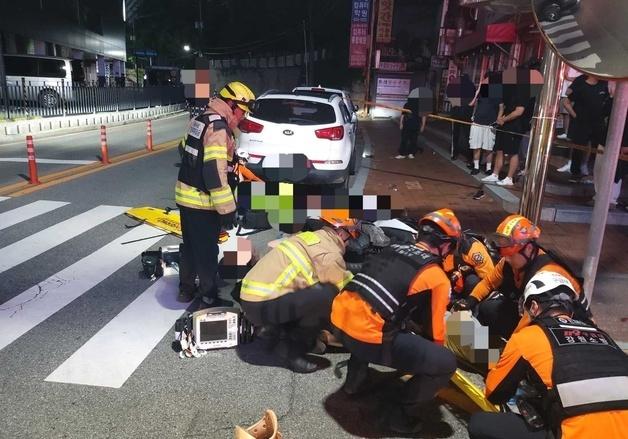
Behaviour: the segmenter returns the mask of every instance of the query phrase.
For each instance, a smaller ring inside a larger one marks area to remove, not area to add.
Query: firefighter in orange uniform
[[[520,320],[520,301],[528,281],[540,270],[556,272],[568,278],[574,287],[578,298],[578,305],[576,309],[576,317],[582,320],[588,320],[591,316],[587,300],[575,275],[554,255],[548,253],[536,243],[542,230],[528,219],[520,215],[510,215],[498,226],[494,239],[502,258],[491,273],[487,276],[474,288],[469,297],[456,301],[451,308],[455,311],[478,307],[477,319],[484,325],[488,326],[492,334],[507,338],[515,331],[527,325],[530,321],[526,314]],[[494,290],[500,293],[489,297]]]
[[[303,355],[313,345],[320,330],[328,328],[331,304],[338,291],[345,286],[352,276],[346,268],[343,257],[345,250],[346,242],[357,234],[357,222],[353,220],[341,220],[330,218],[322,218],[325,225],[321,230],[299,233],[280,242],[278,246],[261,258],[246,275],[242,282],[240,294],[241,306],[247,317],[254,325],[280,333],[274,352],[292,370],[299,373],[310,373],[317,370],[317,364],[310,361]]]
[[[471,439],[504,439],[519,438],[542,439],[549,437],[568,439],[600,438],[609,439],[625,438],[628,433],[628,357],[604,331],[573,318],[573,313],[577,300],[575,287],[568,278],[554,271],[540,271],[530,279],[525,289],[523,307],[532,323],[511,336],[497,365],[489,372],[486,382],[486,397],[495,404],[503,404],[512,397],[521,398],[517,404],[524,417],[511,413],[493,413],[483,412],[472,415],[468,427]],[[533,391],[523,395],[514,396],[523,379]]]
[[[455,356],[443,346],[445,339],[445,314],[450,295],[450,281],[442,268],[442,259],[454,250],[461,235],[460,223],[451,210],[443,209],[425,215],[419,222],[419,231],[416,245],[396,244],[386,247],[381,253],[368,257],[361,270],[333,301],[331,319],[335,334],[351,353],[346,380],[342,389],[349,394],[358,393],[367,376],[369,363],[385,365],[414,375],[405,385],[400,406],[394,408],[388,418],[388,425],[391,430],[404,433],[419,432],[422,423],[419,415],[440,389],[446,386],[456,368]],[[410,315],[422,317],[419,322],[408,322]],[[410,326],[422,335],[418,335],[408,330]]]
[[[460,295],[467,296],[471,293],[475,286],[494,269],[494,264],[486,245],[478,239],[463,233],[456,252],[444,259],[443,268],[451,279],[453,292],[460,297]]]

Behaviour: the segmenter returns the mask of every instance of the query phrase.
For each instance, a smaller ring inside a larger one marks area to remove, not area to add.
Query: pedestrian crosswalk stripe
[[[0,202],[6,200],[10,198],[11,197],[6,197],[0,196]]]
[[[570,61],[574,66],[579,67],[584,69],[587,68],[594,68],[602,61],[600,57],[595,53],[594,53],[580,59],[573,59],[575,60],[570,59]]]
[[[63,202],[40,200],[21,207],[1,213],[0,214],[0,231],[14,225],[59,208],[70,203],[67,202]]]
[[[41,231],[19,241],[0,249],[0,273],[12,268],[69,240],[121,214],[129,208],[118,206],[103,206],[101,205]]]
[[[2,349],[97,285],[140,254],[159,241],[161,237],[146,239],[154,236],[154,228],[142,224],[89,255],[38,284],[21,293],[0,306],[0,351]]]
[[[46,381],[116,388],[120,388],[147,357],[170,329],[177,318],[181,315],[188,305],[177,302],[178,276],[166,276],[159,279],[106,325],[44,380]]]
[[[565,23],[555,27],[546,30],[547,35],[552,35],[564,30],[570,29],[576,27],[578,27],[578,23],[574,21],[570,21],[570,22]]]
[[[583,41],[560,49],[560,53],[563,55],[572,55],[586,50],[591,48],[591,44],[587,41]]]
[[[580,38],[584,37],[584,33],[579,29],[572,32],[566,33],[562,35],[552,38],[552,42],[557,45],[559,45],[565,42],[576,38]]]

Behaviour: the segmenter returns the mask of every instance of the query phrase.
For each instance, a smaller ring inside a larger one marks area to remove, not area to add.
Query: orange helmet
[[[419,223],[420,230],[422,227],[431,223],[435,224],[441,232],[436,235],[442,239],[456,242],[462,237],[462,230],[460,222],[451,209],[444,208],[439,210],[429,213],[422,217]]]
[[[497,228],[493,238],[495,245],[499,250],[501,256],[510,256],[520,251],[527,244],[536,241],[540,236],[542,230],[528,219],[522,215],[514,214],[508,216],[501,222]]]
[[[328,226],[334,229],[344,229],[351,237],[356,238],[359,236],[359,224],[357,220],[351,218],[343,219],[330,216],[321,216],[320,219]]]

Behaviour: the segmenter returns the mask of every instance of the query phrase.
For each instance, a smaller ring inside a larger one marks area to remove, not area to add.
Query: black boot
[[[296,373],[310,373],[315,372],[318,368],[317,364],[309,361],[304,356],[304,350],[302,346],[292,341],[288,338],[282,336],[273,351],[277,357],[281,359],[285,366]]]
[[[347,375],[342,390],[348,395],[354,395],[358,393],[368,376],[368,363],[358,359],[355,355],[352,355],[349,360],[347,370]]]

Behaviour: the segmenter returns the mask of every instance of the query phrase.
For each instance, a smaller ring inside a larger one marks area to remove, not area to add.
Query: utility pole
[[[304,19],[302,22],[303,27],[304,49],[305,74],[305,86],[310,85],[309,80],[309,68],[307,44],[306,27],[306,23]]]
[[[3,100],[5,107],[7,121],[10,117],[9,99],[8,92],[8,88],[6,78],[4,59],[3,38],[3,34],[4,33],[0,32],[0,86],[2,90]]]
[[[371,71],[374,44],[375,36],[375,18],[376,12],[377,0],[372,0],[371,11],[369,42],[366,71],[365,88],[365,98],[364,96],[365,105],[364,107],[365,115],[369,115],[370,106],[368,103],[371,98],[370,93]]]
[[[313,26],[312,4],[312,0],[308,0],[307,4],[308,8],[308,12],[309,34],[309,43],[310,51],[314,51]],[[313,86],[315,84],[315,74],[314,76],[315,69],[315,65],[313,58],[310,64],[310,78]]]

